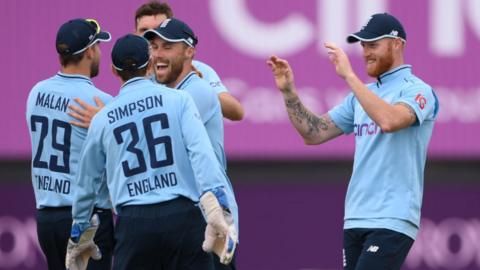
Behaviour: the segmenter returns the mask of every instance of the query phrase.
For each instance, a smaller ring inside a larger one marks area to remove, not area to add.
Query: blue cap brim
[[[194,47],[193,43],[184,38],[180,38],[168,32],[163,30],[150,29],[146,31],[145,31],[143,35],[143,37],[147,39],[147,40],[151,40],[155,38],[156,37],[158,37],[169,42],[185,42],[188,46],[193,47]],[[166,28],[161,28],[164,29]]]
[[[360,41],[366,42],[370,42],[378,40],[385,38],[399,38],[404,42],[406,42],[406,40],[400,37],[388,34],[382,35],[380,35],[373,33],[365,31],[359,31],[359,32],[351,34],[347,37],[347,42],[350,43],[354,43]]]
[[[100,32],[96,35],[95,40],[96,41],[100,41],[107,42],[111,40],[111,34],[108,32]]]
[[[350,43],[354,43],[360,41],[374,41],[383,38],[383,36],[380,36],[377,34],[366,31],[360,31],[349,35],[347,38],[347,42]]]

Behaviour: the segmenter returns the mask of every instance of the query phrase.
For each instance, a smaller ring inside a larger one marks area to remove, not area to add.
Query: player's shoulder
[[[196,74],[192,74],[192,75],[189,79],[187,85],[186,83],[185,89],[190,89],[194,88],[201,89],[205,89],[214,93],[214,91],[213,89],[207,81],[201,78]]]
[[[95,86],[93,86],[92,90],[92,94],[99,97],[104,101],[111,101],[113,98],[113,96],[106,92],[100,89]]]
[[[402,83],[403,87],[402,88],[404,92],[415,91],[421,91],[430,93],[433,92],[433,88],[427,83],[418,77],[413,74],[406,75]]]
[[[39,89],[41,88],[50,86],[57,83],[57,75],[55,75],[48,78],[41,80],[34,84],[34,87],[33,85],[32,90]]]
[[[196,68],[202,71],[202,70],[213,71],[215,70],[212,67],[205,63],[201,61],[197,60],[192,60],[192,65]]]
[[[55,76],[53,76],[46,79],[44,79],[34,84],[30,91],[28,96],[28,100],[29,100],[35,96],[40,92],[50,90],[54,88],[56,84]]]

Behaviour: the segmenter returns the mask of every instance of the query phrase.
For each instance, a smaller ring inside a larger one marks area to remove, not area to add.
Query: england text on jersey
[[[45,93],[39,92],[37,95],[36,101],[35,105],[61,111],[66,113],[66,110],[71,99],[60,96],[57,96],[53,94],[49,93]]]
[[[40,190],[50,191],[52,192],[64,194],[70,194],[70,187],[71,185],[70,180],[66,179],[57,179],[52,177],[48,175],[34,175],[38,185],[37,188]]]
[[[109,119],[109,123],[111,124],[123,118],[123,117],[127,117],[132,115],[136,112],[142,112],[146,110],[161,106],[163,106],[162,95],[157,95],[155,96],[150,96],[140,100],[135,101],[113,109],[108,112],[107,115]]]
[[[171,187],[176,186],[178,183],[176,175],[173,171],[172,172],[159,175],[155,175],[153,179],[148,178],[137,181],[131,183],[127,183],[127,187],[130,198],[136,196],[152,191],[153,190]]]

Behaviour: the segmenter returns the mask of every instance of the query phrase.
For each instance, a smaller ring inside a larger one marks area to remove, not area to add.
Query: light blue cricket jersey
[[[106,168],[106,179],[114,207],[118,210],[123,205],[147,205],[172,200],[182,195],[196,202],[203,192],[224,185],[223,171],[216,159],[207,134],[191,97],[186,93],[155,84],[147,79],[138,77],[125,82],[118,95],[93,118],[82,152],[80,164],[80,172],[77,178],[79,188],[76,192],[73,216],[76,223],[86,224],[91,213],[91,208],[97,187],[100,183],[102,170]]]
[[[381,75],[376,83],[367,84],[367,87],[382,99],[391,104],[405,103],[415,110],[418,121],[410,127],[391,133],[384,133],[369,117],[353,94],[349,94],[341,104],[333,108],[329,113],[333,121],[345,134],[354,133],[356,146],[353,171],[347,191],[345,207],[345,229],[356,228],[386,228],[405,234],[415,239],[419,226],[423,189],[424,170],[428,144],[432,134],[434,123],[439,107],[438,101],[432,88],[411,73],[411,65],[403,65]]]
[[[72,206],[73,192],[76,188],[75,179],[81,150],[87,133],[86,129],[73,126],[68,123],[74,119],[67,114],[69,104],[75,104],[74,98],[79,98],[88,103],[95,105],[93,97],[98,96],[105,104],[113,98],[96,88],[90,78],[80,75],[73,75],[60,73],[35,85],[28,96],[26,116],[31,139],[32,151],[32,180],[36,201],[36,208],[51,207]],[[94,203],[98,207],[107,209],[112,207],[107,196],[98,196]],[[106,191],[106,184],[100,188]]]
[[[208,84],[207,81],[201,78],[194,72],[190,72],[182,81],[177,84],[176,89],[184,90],[191,95],[198,109],[204,125],[206,129],[217,158],[223,168],[225,182],[224,185],[226,187],[229,204],[236,226],[237,232],[239,232],[239,225],[238,206],[234,194],[232,185],[226,173],[227,163],[224,148],[224,135],[223,116],[221,110],[221,106],[217,95]]]
[[[224,93],[222,92],[227,92],[228,94],[228,89],[225,87],[220,78],[213,68],[206,64],[202,62],[193,59],[192,63],[195,68],[202,73],[202,75],[203,79],[207,81],[217,94]]]

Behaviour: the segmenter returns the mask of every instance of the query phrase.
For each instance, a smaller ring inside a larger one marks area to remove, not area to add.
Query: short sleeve
[[[218,94],[225,92],[229,92],[227,88],[225,87],[220,78],[214,69],[208,65],[202,62],[198,61],[193,61],[193,64],[197,70],[199,70],[202,74],[203,79],[207,81],[214,91]]]
[[[342,130],[344,134],[348,134],[352,132],[354,128],[354,101],[355,101],[353,93],[350,93],[341,103],[333,108],[328,112],[331,118],[336,125]]]
[[[434,120],[438,113],[439,108],[439,104],[438,99],[433,90],[427,84],[422,87],[412,87],[407,89],[403,91],[398,100],[395,100],[394,104],[399,103],[403,103],[407,104],[415,111],[418,121],[418,125],[420,125],[426,120]]]

